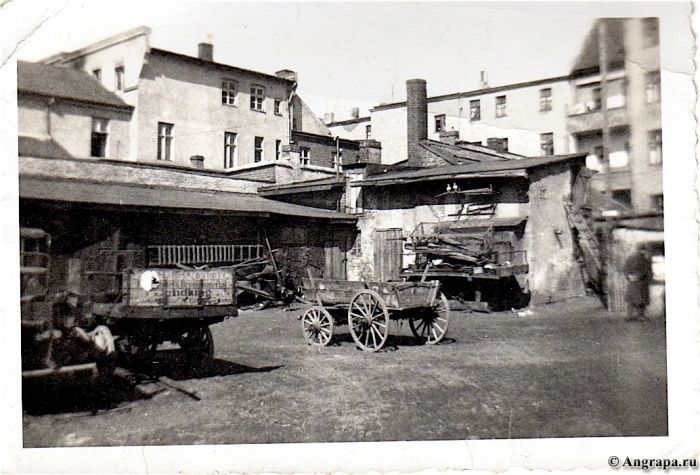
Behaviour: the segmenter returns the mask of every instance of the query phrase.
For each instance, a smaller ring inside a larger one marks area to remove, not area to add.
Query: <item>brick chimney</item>
[[[204,42],[198,44],[198,58],[202,60],[213,62],[213,44]]]
[[[426,81],[422,79],[411,79],[406,82],[407,92],[407,146],[408,164],[414,166],[420,166],[421,158],[421,148],[418,141],[427,139],[428,135],[428,123],[427,94]]]
[[[439,137],[441,142],[451,145],[456,145],[456,143],[459,139],[459,131],[455,130],[450,130],[448,131],[444,131],[440,132]]]
[[[381,164],[381,143],[376,140],[372,139],[365,140],[360,140],[359,146],[357,163],[368,163]]]

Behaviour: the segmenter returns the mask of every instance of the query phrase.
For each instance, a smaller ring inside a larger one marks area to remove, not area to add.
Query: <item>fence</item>
[[[264,257],[264,249],[262,245],[159,245],[157,246],[148,246],[148,266],[159,266],[179,264],[219,264],[240,262],[252,259],[256,259]]]

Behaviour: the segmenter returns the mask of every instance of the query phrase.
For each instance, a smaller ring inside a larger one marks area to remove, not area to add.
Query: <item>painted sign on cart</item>
[[[134,269],[128,278],[124,279],[125,287],[124,292],[128,297],[129,305],[143,306],[197,307],[201,306],[234,305],[235,282],[232,271],[227,269],[199,270],[165,269]]]

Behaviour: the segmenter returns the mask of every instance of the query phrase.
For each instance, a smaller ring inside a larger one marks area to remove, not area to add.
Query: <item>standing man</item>
[[[626,260],[624,267],[624,271],[627,277],[628,283],[626,298],[628,305],[628,321],[646,321],[645,314],[645,310],[649,303],[649,287],[652,277],[652,271],[650,257],[649,247],[643,243],[637,246],[637,251]]]

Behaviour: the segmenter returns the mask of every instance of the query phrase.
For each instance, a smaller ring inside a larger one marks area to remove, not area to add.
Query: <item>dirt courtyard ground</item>
[[[240,316],[212,326],[216,346],[215,363],[205,377],[193,378],[178,372],[172,350],[159,352],[159,371],[202,395],[199,401],[173,389],[160,390],[147,399],[124,380],[111,381],[96,412],[88,410],[88,401],[74,388],[63,389],[62,394],[39,387],[24,387],[23,443],[27,447],[229,444],[287,442],[389,441],[608,436],[666,436],[667,432],[666,338],[663,318],[644,323],[626,321],[621,314],[607,313],[595,298],[584,298],[533,309],[534,315],[522,317],[512,312],[486,314],[454,311],[447,340],[436,346],[420,346],[412,340],[407,323],[395,322],[385,349],[375,354],[357,350],[345,326],[339,327],[337,340],[323,349],[305,345],[297,318],[305,307],[242,311]],[[141,384],[142,388],[163,389],[154,384]]]

